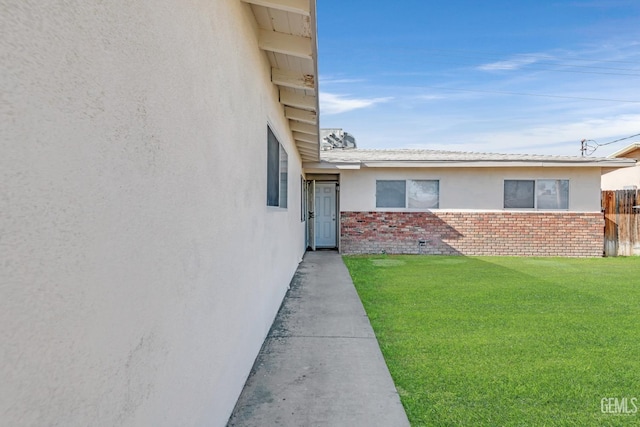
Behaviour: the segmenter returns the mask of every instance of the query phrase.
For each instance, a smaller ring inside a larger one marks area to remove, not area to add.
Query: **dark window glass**
[[[376,183],[376,207],[381,207],[404,208],[406,201],[406,185],[404,180],[378,180]]]
[[[504,208],[529,208],[533,209],[535,206],[534,196],[535,197],[535,180],[504,180]]]

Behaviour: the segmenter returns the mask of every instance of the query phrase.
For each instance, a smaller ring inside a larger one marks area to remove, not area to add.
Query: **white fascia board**
[[[628,153],[640,148],[640,142],[636,142],[629,145],[615,152],[608,156],[610,158],[616,158],[621,157]]]
[[[315,169],[321,170],[319,169],[325,170],[329,169],[336,170],[356,170],[361,168],[361,164],[358,162],[332,163],[321,161],[322,162],[304,163],[303,168],[307,171]]]
[[[621,168],[635,165],[635,160],[633,163],[611,162],[607,161],[587,162],[529,162],[519,161],[507,162],[485,161],[469,161],[465,162],[455,161],[448,162],[444,161],[425,162],[419,161],[364,161],[362,166],[373,168],[501,168],[546,167],[597,168],[605,167],[610,168]]]

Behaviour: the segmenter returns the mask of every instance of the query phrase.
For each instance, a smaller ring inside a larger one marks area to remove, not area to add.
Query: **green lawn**
[[[589,259],[486,257],[406,256],[346,256],[345,261],[367,312],[411,423],[415,426],[554,426],[640,425],[640,258],[611,258]],[[635,414],[603,414],[602,409],[617,413],[614,405],[602,407],[602,398],[617,398],[621,405],[626,397],[627,411]]]

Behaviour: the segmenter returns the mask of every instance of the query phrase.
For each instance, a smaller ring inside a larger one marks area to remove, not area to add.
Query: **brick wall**
[[[603,235],[604,219],[601,213],[582,213],[560,212],[551,213],[531,212],[341,212],[341,251],[346,254],[380,253],[401,254],[421,254],[544,256],[599,257],[603,255]]]

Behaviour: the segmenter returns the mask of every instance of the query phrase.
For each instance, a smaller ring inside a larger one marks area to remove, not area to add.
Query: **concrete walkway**
[[[317,251],[306,254],[291,283],[291,287],[259,354],[251,373],[227,426],[370,426],[410,426],[369,322],[341,256],[335,252]]]

